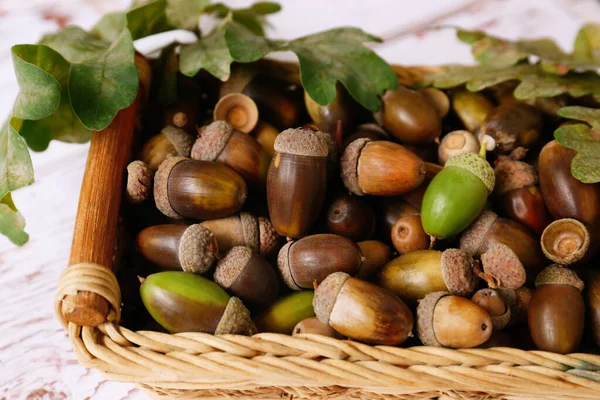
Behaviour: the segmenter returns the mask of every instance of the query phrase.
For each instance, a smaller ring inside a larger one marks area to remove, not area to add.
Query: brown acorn
[[[396,197],[380,197],[376,199],[377,203],[375,208],[378,214],[377,226],[380,236],[390,241],[393,227],[398,220],[403,217],[414,216],[418,216],[420,213],[420,209],[404,201],[403,197],[398,196]]]
[[[262,148],[260,144],[252,137],[235,129],[227,121],[217,121],[198,129],[198,138],[191,149],[191,158],[197,160],[212,161],[225,164],[235,171],[251,186],[261,185],[265,183],[271,158]]]
[[[464,130],[456,130],[449,133],[443,137],[438,148],[438,161],[441,166],[445,165],[446,161],[452,157],[467,152],[478,153],[480,149],[480,145],[478,139],[471,132]]]
[[[316,289],[313,304],[315,313],[320,321],[327,324],[344,336],[367,343],[385,345],[397,345],[403,343],[408,337],[412,336],[413,316],[409,308],[398,298],[388,291],[373,284],[354,278],[343,272],[337,272],[328,276]]]
[[[252,135],[261,146],[266,153],[271,157],[273,157],[275,153],[274,145],[276,138],[280,131],[272,125],[268,123],[263,121],[259,121],[257,125],[253,131],[252,130]]]
[[[307,92],[304,93],[304,99],[306,108],[310,117],[319,130],[334,135],[336,132],[338,121],[341,121],[343,132],[352,132],[356,123],[356,118],[360,106],[355,101],[341,83],[338,82],[336,86],[336,96],[333,102],[325,106],[320,105],[311,98]]]
[[[507,305],[502,295],[493,289],[487,288],[478,290],[471,298],[472,301],[487,311],[492,320],[494,330],[499,330],[504,328],[509,322],[511,318],[511,309]]]
[[[310,231],[320,212],[325,197],[327,178],[327,161],[328,149],[327,144],[322,137],[309,130],[289,129],[278,135],[275,144],[276,152],[269,168],[267,180],[267,200],[269,212],[274,229],[281,235],[296,238],[304,236]]]
[[[498,106],[488,114],[483,124],[479,133],[480,140],[485,134],[494,139],[496,143],[496,149],[499,153],[506,154],[520,146],[527,148],[531,147],[537,142],[540,137],[543,126],[543,114],[534,107],[524,103],[517,102]]]
[[[425,164],[419,157],[399,144],[387,141],[372,141],[368,139],[358,139],[350,144],[343,153],[341,160],[341,169],[342,179],[347,189],[360,196],[369,194],[379,196],[393,196],[408,192],[418,187],[423,181],[425,177]]]
[[[258,122],[259,116],[258,108],[255,102],[249,97],[240,93],[231,93],[220,98],[214,108],[213,117],[215,121],[225,121],[237,130],[247,134],[253,130]]]
[[[510,326],[522,323],[527,320],[527,315],[530,302],[533,295],[533,291],[524,285],[523,287],[516,289],[508,289],[498,288],[494,290],[500,294],[511,311],[511,315],[509,323]]]
[[[171,218],[178,219],[208,219],[221,218],[237,212],[241,209],[247,199],[247,187],[245,182],[235,171],[223,164],[206,161],[191,160],[181,157],[170,157],[161,164],[155,176],[154,195],[156,206],[162,213]]]
[[[499,217],[494,213],[490,211],[484,211],[478,218],[462,235],[460,239],[460,248],[475,257],[480,256],[496,244],[503,244],[507,246],[515,253],[529,277],[534,277],[547,263],[541,249],[540,243],[527,228],[517,222]]]
[[[150,197],[152,193],[154,173],[146,163],[140,160],[136,160],[128,164],[127,169],[127,180],[125,194],[126,201],[132,204],[138,204],[144,202]]]
[[[589,320],[589,324],[595,345],[600,345],[600,272],[595,270],[589,274],[585,282],[586,283],[585,298],[587,304],[587,308]]]
[[[347,237],[355,241],[367,239],[371,236],[375,228],[375,214],[371,205],[363,198],[346,193],[341,193],[333,199],[327,211],[326,221],[328,230],[331,233]]]
[[[465,89],[457,89],[452,92],[452,108],[458,116],[467,130],[475,134],[477,134],[487,115],[493,110],[494,106],[481,92],[472,92]]]
[[[224,255],[235,246],[246,246],[250,248],[255,252],[264,256],[268,256],[274,253],[278,247],[279,236],[274,230],[270,221],[264,217],[256,217],[250,213],[242,212],[238,214],[223,218],[204,221],[199,224],[210,230],[219,244],[219,249],[222,255]]]
[[[448,249],[442,252],[435,250],[420,250],[397,257],[385,265],[378,274],[377,281],[379,285],[387,289],[407,302],[414,302],[425,297],[429,293],[440,291],[447,291],[453,294],[464,296],[470,296],[478,286],[478,279],[474,272],[474,261],[471,256],[459,249]]]
[[[304,334],[315,334],[329,337],[334,338],[342,338],[342,335],[341,335],[328,325],[322,322],[316,317],[311,317],[305,319],[301,321],[294,327],[292,335],[294,336]]]
[[[555,264],[543,270],[536,279],[536,288],[530,303],[528,313],[528,323],[532,339],[540,350],[563,354],[571,353],[577,350],[583,335],[585,316],[585,305],[581,293],[584,285],[575,272]]]
[[[373,240],[368,240],[366,241],[362,241],[357,243],[361,250],[363,258],[362,265],[356,277],[363,280],[368,280],[375,275],[377,271],[391,260],[391,251],[390,247],[381,241]]]
[[[418,336],[424,346],[433,346],[455,348],[459,349],[476,347],[486,342],[490,337],[493,331],[493,322],[487,311],[472,301],[458,296],[451,295],[447,292],[435,292],[429,294],[419,302],[417,309],[417,328]]]
[[[242,93],[252,99],[257,105],[261,119],[274,125],[281,130],[297,126],[302,115],[303,106],[301,97],[296,96],[289,83],[273,76],[269,76],[258,72],[253,65],[243,64],[238,64],[233,68],[232,73],[229,79],[221,85],[220,92],[221,97],[231,93]]]
[[[442,118],[447,115],[450,109],[450,100],[447,94],[441,90],[431,87],[426,87],[416,90],[420,93],[426,96],[435,107]]]
[[[422,224],[420,215],[413,215],[409,216],[404,216],[398,219],[392,228],[391,235],[392,243],[399,254],[405,254],[419,250],[425,250],[430,248],[431,244],[430,236],[424,231]]]
[[[362,254],[359,246],[350,239],[335,234],[318,234],[305,237],[296,241],[291,241],[282,247],[278,255],[277,264],[282,277],[287,286],[294,290],[300,290],[313,287],[314,282],[320,283],[329,275],[335,272],[343,272],[355,275],[361,267],[362,261]]]
[[[198,224],[188,226],[184,224],[170,224],[153,226],[144,229],[137,235],[136,244],[138,250],[145,259],[165,269],[180,270],[201,274],[209,270],[218,257],[218,243],[210,230]]]
[[[378,124],[370,123],[366,124],[359,125],[355,131],[351,134],[346,136],[343,141],[342,146],[340,150],[342,152],[347,148],[349,144],[358,139],[365,138],[370,139],[374,141],[380,140],[384,140],[389,136]]]
[[[376,119],[397,139],[403,142],[415,144],[431,142],[438,138],[441,132],[441,117],[436,104],[432,103],[428,97],[420,92],[402,87],[394,90],[388,90],[383,97],[383,105],[381,111],[376,115]]]
[[[170,156],[174,156],[189,157],[195,138],[181,129],[171,126],[166,126],[161,132],[148,140],[144,145],[142,149],[140,159],[148,165],[152,171],[156,171],[163,161]]]
[[[512,219],[526,226],[540,235],[550,222],[550,217],[544,204],[541,192],[537,186],[538,182],[538,175],[534,167],[527,163],[511,159],[510,157],[501,156],[497,161],[495,165],[496,184],[494,190],[494,194],[497,198],[500,205],[508,216]]]
[[[261,256],[255,253],[251,248],[244,246],[236,246],[231,249],[223,259],[219,260],[216,267],[213,278],[216,283],[233,295],[240,298],[249,308],[263,308],[272,304],[277,297],[279,290],[279,280],[272,266]]]

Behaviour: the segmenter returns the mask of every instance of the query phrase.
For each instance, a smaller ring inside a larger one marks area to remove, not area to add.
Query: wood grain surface
[[[66,333],[53,315],[53,299],[59,275],[68,262],[80,187],[89,145],[75,145],[53,142],[45,153],[33,153],[36,183],[13,194],[14,199],[27,221],[27,230],[31,237],[29,243],[19,249],[0,236],[0,399],[111,399],[148,399],[130,384],[105,381],[99,373],[80,366],[75,359]],[[272,19],[271,37],[287,38],[342,25],[354,25],[385,38],[386,42],[373,46],[379,54],[391,62],[402,64],[422,64],[433,65],[452,62],[471,62],[469,49],[457,42],[452,31],[431,29],[441,24],[458,25],[472,29],[486,29],[493,33],[511,38],[550,36],[568,50],[579,26],[586,21],[600,21],[600,2],[593,0],[435,0],[416,2],[389,0],[360,1],[356,0],[280,0],[284,10]],[[90,28],[103,12],[128,6],[127,0],[0,0],[0,114],[4,117],[8,114],[18,90],[10,59],[10,47],[17,43],[34,43],[44,34],[71,23]],[[225,0],[233,7],[245,6],[253,1],[244,0]],[[294,60],[285,53],[282,58]]]

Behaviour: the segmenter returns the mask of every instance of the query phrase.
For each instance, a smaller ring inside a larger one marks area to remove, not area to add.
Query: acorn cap
[[[237,334],[250,336],[256,334],[257,329],[251,318],[249,310],[244,305],[240,299],[236,297],[231,297],[229,300],[227,305],[215,331],[215,335],[226,334]]]
[[[215,261],[218,253],[218,246],[213,234],[210,230],[199,224],[195,224],[188,227],[184,232],[181,238],[178,253],[178,257],[183,270],[192,273],[201,274],[209,270],[212,265]]]
[[[191,158],[196,160],[215,161],[223,150],[234,131],[234,129],[227,121],[215,121],[210,124],[196,129],[198,132],[198,137],[193,145],[191,152]]]
[[[557,284],[570,285],[576,287],[580,291],[582,291],[584,287],[584,282],[578,277],[577,273],[572,270],[557,264],[554,264],[547,267],[538,274],[535,281],[535,287],[546,284]]]
[[[320,283],[315,292],[313,300],[313,306],[315,314],[320,321],[326,324],[329,324],[329,318],[336,301],[339,293],[346,281],[350,278],[349,274],[342,272],[336,272],[331,274]]]
[[[494,194],[498,196],[506,193],[510,191],[526,187],[537,185],[538,181],[538,176],[534,167],[527,163],[511,159],[510,157],[502,156],[496,163],[494,168],[496,179],[496,183],[494,189]]]
[[[213,280],[218,284],[225,289],[229,289],[239,276],[241,272],[245,269],[253,254],[253,250],[251,248],[244,246],[234,246],[227,254],[224,258],[218,261],[213,277]]]
[[[259,241],[259,230],[258,221],[256,217],[249,213],[245,212],[241,212],[239,216],[242,227],[243,234],[244,238],[244,243],[249,247],[255,252],[258,252],[260,244]]]
[[[259,253],[264,256],[268,256],[272,254],[277,249],[279,240],[279,235],[275,230],[270,220],[264,217],[258,217],[259,232],[260,238],[260,242],[259,246],[260,248]]]
[[[236,129],[242,132],[247,133],[251,132],[255,127],[258,122],[259,116],[258,107],[252,98],[241,93],[231,93],[220,98],[214,108],[213,115],[214,120],[224,120],[228,122]]]
[[[454,167],[465,169],[472,173],[480,179],[487,189],[489,195],[494,190],[495,182],[495,175],[494,170],[486,160],[477,154],[468,152],[467,153],[463,153],[449,159],[445,164],[445,168]]]
[[[464,251],[457,249],[447,249],[442,253],[441,264],[442,275],[447,288],[450,293],[454,295],[465,296],[469,296],[474,292],[478,285],[478,277],[473,273],[474,261],[472,257]]]
[[[322,137],[328,146],[328,162],[330,169],[335,169],[339,160],[338,149],[337,143],[333,139],[332,135],[328,133],[319,130],[315,130],[317,131],[313,131],[315,135]]]
[[[327,157],[328,153],[328,144],[322,136],[309,129],[296,128],[298,129],[288,129],[277,135],[274,145],[275,152],[312,157]]]
[[[185,157],[189,157],[195,138],[182,129],[170,125],[164,127],[161,131],[169,140],[174,148],[177,152],[179,156]]]
[[[188,160],[186,157],[168,157],[159,166],[154,178],[154,197],[157,208],[166,216],[175,219],[183,219],[171,206],[168,196],[167,186],[168,188],[168,179],[172,169],[180,162]]]
[[[497,243],[490,247],[486,252],[481,255],[482,266],[485,273],[490,274],[498,281],[498,286],[503,288],[516,289],[524,285],[527,279],[526,272],[520,260],[513,250],[508,246],[501,243]]]
[[[512,313],[511,308],[507,306],[504,314],[499,316],[490,316],[493,324],[493,328],[494,330],[498,330],[502,329],[507,326],[510,321]]]
[[[289,241],[281,248],[278,254],[277,261],[277,266],[280,272],[282,278],[285,284],[290,288],[294,290],[301,290],[302,288],[297,285],[294,280],[289,263],[289,251],[294,241]]]
[[[366,138],[360,138],[348,144],[340,160],[340,169],[341,177],[346,188],[353,193],[360,196],[364,196],[365,194],[361,189],[358,182],[358,161],[363,148],[373,140]]]
[[[136,204],[142,203],[149,197],[152,189],[154,174],[150,168],[144,161],[137,160],[130,163],[127,167],[126,199],[129,203]]]
[[[562,265],[572,265],[582,260],[587,255],[590,245],[590,234],[586,226],[578,220],[570,218],[562,218],[554,221],[545,228],[542,234],[540,242],[542,250],[545,256],[552,261]]]
[[[460,238],[460,248],[469,254],[474,257],[478,254],[480,248],[489,230],[498,217],[494,212],[488,211],[483,211],[479,216],[463,233]]]
[[[439,292],[434,292],[430,293],[420,300],[416,312],[417,316],[416,325],[417,335],[424,346],[434,346],[443,347],[436,337],[433,328],[433,317],[436,304],[442,298],[451,294],[447,292],[441,291]]]

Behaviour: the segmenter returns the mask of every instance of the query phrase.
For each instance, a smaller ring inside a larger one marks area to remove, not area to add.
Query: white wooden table
[[[13,193],[14,200],[27,220],[27,230],[32,238],[27,245],[19,249],[0,236],[0,399],[111,399],[146,399],[145,395],[127,383],[106,382],[98,372],[86,369],[75,361],[67,335],[54,317],[53,298],[59,274],[67,264],[78,197],[88,146],[53,142],[46,152],[31,155],[35,166],[36,184]],[[436,25],[450,24],[472,29],[485,29],[495,34],[512,38],[550,36],[568,50],[580,24],[590,21],[600,21],[600,2],[592,0],[440,0],[418,1],[394,0],[295,0],[279,0],[284,10],[272,18],[271,36],[284,38],[297,36],[336,26],[354,24],[387,40],[374,48],[390,62],[408,64],[434,64],[454,62],[471,62],[469,48],[457,42],[450,30],[430,30]],[[126,7],[128,0],[0,0],[0,116],[6,117],[18,90],[11,65],[10,46],[19,43],[35,43],[44,33],[53,31],[63,24],[78,24],[88,29],[105,11]],[[236,7],[252,3],[244,0],[225,0],[230,5]]]

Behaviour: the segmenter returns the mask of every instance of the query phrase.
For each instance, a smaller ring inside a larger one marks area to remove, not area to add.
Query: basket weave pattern
[[[167,334],[149,331],[134,332],[113,322],[119,319],[120,291],[115,276],[107,269],[99,265],[83,263],[67,268],[61,276],[56,302],[58,316],[67,328],[78,360],[81,364],[98,369],[110,379],[136,383],[155,398],[191,399],[230,396],[265,399],[298,398],[430,399],[441,398],[472,399],[526,399],[531,398],[600,399],[600,356],[585,354],[562,355],[539,351],[526,351],[510,348],[472,349],[456,350],[423,346],[408,348],[385,346],[369,346],[361,343],[315,335],[290,336],[263,332],[252,337],[234,335],[215,336],[202,333]],[[64,321],[60,313],[62,298],[78,291],[92,291],[104,297],[112,307],[108,321],[96,327],[81,327]]]

